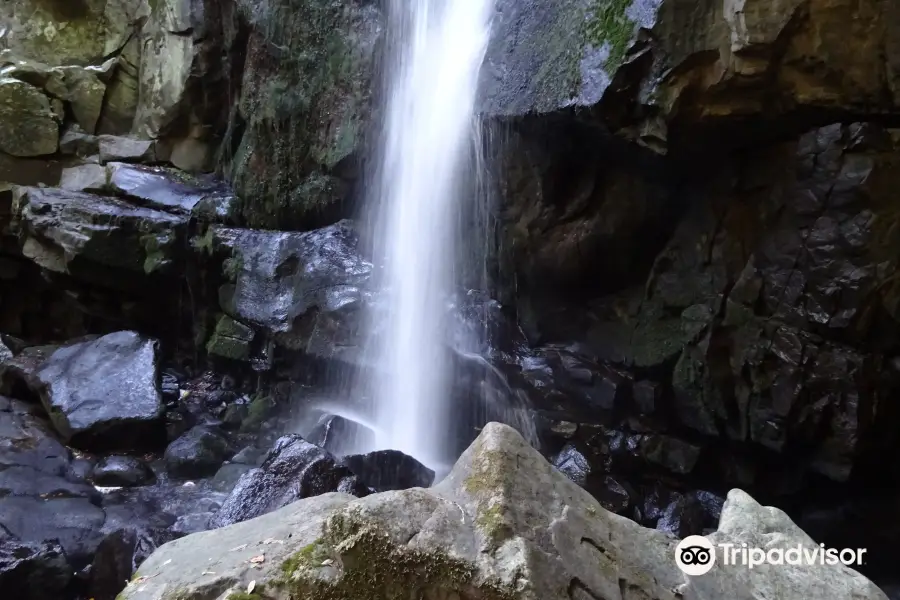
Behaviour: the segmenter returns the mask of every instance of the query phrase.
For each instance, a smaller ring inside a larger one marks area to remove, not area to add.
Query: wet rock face
[[[228,132],[227,147],[233,149],[226,169],[242,202],[242,216],[251,227],[295,230],[324,226],[351,212],[345,206],[356,172],[355,162],[368,124],[369,106],[374,83],[375,48],[381,34],[381,16],[375,3],[352,0],[333,5],[306,0],[289,5],[272,1],[257,2],[247,6],[247,27],[240,95]]]
[[[64,346],[53,352],[34,374],[34,382],[55,427],[67,442],[77,447],[130,448],[148,447],[161,435],[163,406],[158,386],[158,343],[133,332],[118,332],[91,341]]]
[[[279,439],[264,460],[261,466],[248,472],[241,477],[231,494],[211,521],[212,526],[219,527],[247,520],[275,510],[299,499],[337,491],[360,496],[366,495],[369,491],[351,470],[326,451],[306,441],[300,435],[288,435]]]
[[[897,153],[891,132],[873,123],[819,127],[795,139],[726,160],[720,175],[686,183],[681,195],[689,199],[666,243],[637,287],[622,281],[620,290],[575,302],[557,295],[551,303],[531,294],[522,300],[540,315],[527,327],[540,339],[566,341],[536,350],[518,364],[536,407],[566,414],[570,420],[611,424],[625,415],[640,419],[649,429],[663,434],[638,442],[643,457],[686,475],[698,459],[695,447],[702,439],[725,440],[736,453],[717,458],[716,476],[735,485],[749,485],[758,474],[760,486],[775,471],[794,479],[797,470],[843,482],[856,470],[872,469],[876,449],[894,444],[883,426],[895,413],[876,401],[898,385],[887,359],[897,353],[892,335],[897,328],[894,273],[899,242],[892,224],[895,219],[888,182],[892,180]],[[762,457],[771,451],[785,458],[775,469]],[[760,462],[746,470],[747,448]]]
[[[247,346],[254,335],[247,325],[273,339],[279,346],[292,350],[302,350],[307,354],[351,362],[357,359],[359,342],[357,326],[365,289],[372,267],[357,252],[357,235],[347,220],[334,225],[307,233],[273,232],[215,227],[208,233],[214,251],[228,256],[223,267],[229,280],[219,291],[223,310],[237,320],[237,324],[219,322],[216,334],[225,339],[212,348],[218,353],[233,354],[236,344],[244,347],[235,358],[243,358],[252,350]]]

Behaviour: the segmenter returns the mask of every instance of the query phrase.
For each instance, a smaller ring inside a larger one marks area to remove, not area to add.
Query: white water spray
[[[453,289],[457,218],[464,193],[465,169],[472,146],[478,77],[489,39],[493,0],[388,0],[389,77],[379,166],[370,203],[379,208],[374,233],[374,253],[385,264],[382,283],[388,298],[386,321],[381,324],[374,358],[381,367],[373,387],[377,447],[398,449],[437,469],[445,458],[446,434],[451,413],[448,406],[449,387],[444,322],[448,298]]]

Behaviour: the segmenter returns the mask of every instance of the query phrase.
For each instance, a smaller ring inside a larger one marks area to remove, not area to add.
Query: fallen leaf
[[[214,575],[215,573],[216,572],[208,571],[204,571],[200,574],[203,575]]]
[[[165,561],[162,566],[164,566],[172,562],[172,559],[169,559]]]
[[[261,555],[260,555],[250,558],[250,562],[256,564],[261,563],[265,561],[265,557],[262,553]]]
[[[334,563],[332,559],[325,559],[321,564],[321,566],[328,566]]]
[[[251,594],[254,590],[256,586],[256,580],[253,580],[248,584],[246,594]]]
[[[243,544],[231,549],[230,551],[239,551],[245,549],[247,546],[247,544]]]

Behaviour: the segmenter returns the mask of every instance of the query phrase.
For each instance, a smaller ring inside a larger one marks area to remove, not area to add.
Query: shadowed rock
[[[361,483],[376,491],[400,490],[416,487],[428,487],[434,482],[435,472],[428,468],[412,457],[396,450],[381,450],[363,454],[348,455],[341,458],[341,463],[345,465],[359,477]]]

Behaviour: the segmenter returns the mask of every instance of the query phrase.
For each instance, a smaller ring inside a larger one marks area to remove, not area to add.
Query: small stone
[[[213,475],[227,458],[233,453],[229,443],[224,436],[213,429],[203,426],[193,428],[170,444],[167,448],[164,455],[168,472],[176,477],[187,478],[199,478]]]
[[[98,462],[93,471],[92,478],[95,484],[103,486],[116,486],[125,487],[142,485],[151,482],[154,478],[153,474],[147,465],[138,459],[127,456],[109,456]]]

